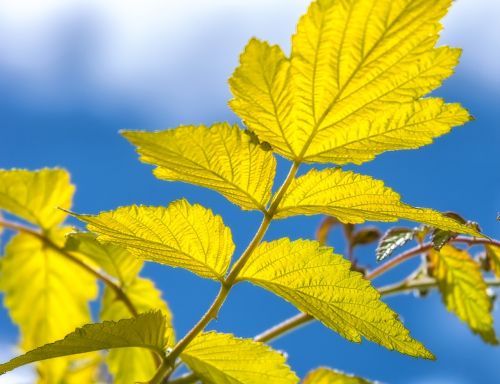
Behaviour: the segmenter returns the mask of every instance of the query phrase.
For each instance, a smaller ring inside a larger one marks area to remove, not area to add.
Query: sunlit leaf
[[[109,243],[104,244],[99,242],[94,234],[88,233],[75,233],[68,236],[65,246],[66,251],[75,252],[86,257],[89,262],[95,264],[95,266],[103,270],[109,275],[117,279],[122,287],[136,277],[142,267],[143,263],[128,252],[125,248]]]
[[[45,245],[41,240],[27,234],[16,234],[5,248],[5,255],[2,259],[2,268],[0,278],[0,287],[4,295],[4,305],[9,310],[9,314],[15,324],[19,326],[21,335],[20,346],[22,350],[27,351],[61,338],[76,328],[90,321],[90,311],[88,302],[97,296],[97,286],[95,277],[91,275],[80,267]],[[39,366],[39,372],[46,382],[55,383],[64,375],[69,363],[70,359],[57,359],[57,360],[45,362]],[[68,230],[53,230],[49,235],[52,241],[62,245],[64,241],[64,235]]]
[[[416,148],[431,143],[434,138],[446,133],[454,126],[461,125],[470,119],[468,112],[457,104],[446,104],[438,98],[418,99],[438,86],[451,74],[460,54],[460,50],[447,47],[435,48],[440,28],[439,22],[452,0],[404,0],[396,2],[371,0],[349,1],[319,0],[312,3],[307,13],[300,20],[292,42],[292,53],[288,59],[279,47],[252,39],[240,58],[240,65],[233,74],[230,83],[234,98],[229,105],[260,138],[270,143],[275,151],[290,159],[309,162],[362,163],[385,151]]]
[[[199,334],[181,354],[181,358],[205,384],[217,384],[221,383],[228,384],[294,384],[299,381],[293,371],[287,366],[285,357],[280,353],[261,343],[248,339],[237,338],[231,335],[212,332]]]
[[[500,247],[498,246],[492,245],[488,245],[484,248],[486,248],[486,254],[489,261],[489,265],[491,269],[497,278],[500,278]]]
[[[498,344],[493,326],[493,320],[491,312],[492,306],[492,301],[487,292],[487,286],[480,271],[479,264],[473,260],[467,252],[456,248],[450,245],[444,245],[440,251],[432,250],[429,253],[432,274],[438,282],[438,286],[445,304],[450,311],[454,313],[469,326],[472,331],[480,335],[484,341],[493,344]]]
[[[478,236],[483,236],[472,228],[462,224],[451,218],[427,208],[415,208],[401,202],[399,194],[384,186],[383,182],[372,178],[349,171],[344,171],[337,169],[327,169],[320,171],[313,169],[306,174],[294,180],[285,194],[275,216],[281,218],[299,214],[309,215],[320,214],[332,215],[344,223],[362,223],[367,220],[389,222],[405,219],[431,225],[435,227]]]
[[[0,365],[0,374],[33,362],[94,351],[118,348],[139,347],[151,350],[161,355],[166,347],[165,332],[166,324],[164,315],[159,311],[142,314],[135,318],[121,320],[117,322],[106,321],[102,323],[88,324],[71,332],[62,339],[39,347]]]
[[[275,173],[275,160],[271,152],[265,151],[258,145],[252,143],[251,137],[239,129],[236,125],[232,126],[226,123],[218,123],[209,128],[204,126],[187,126],[156,132],[126,131],[122,134],[137,147],[142,161],[158,166],[153,173],[160,179],[184,181],[213,189],[222,194],[232,202],[240,206],[244,209],[255,209],[264,210],[266,205],[269,200]]]
[[[110,372],[114,375],[114,384],[125,384],[146,381],[152,377],[157,370],[155,362],[151,353],[141,348],[111,349],[106,359]],[[146,312],[150,310],[160,310],[164,317],[167,325],[165,337],[167,341],[167,346],[172,346],[175,342],[175,338],[172,326],[172,316],[170,310],[165,302],[161,297],[161,293],[155,286],[151,280],[139,277],[136,277],[123,288],[125,292],[139,313]],[[117,301],[113,291],[106,288],[103,296],[100,316],[101,320],[112,320],[117,321],[131,316],[129,311],[122,301]]]
[[[308,373],[304,379],[303,384],[369,384],[373,382],[348,374],[335,370],[328,368],[322,367],[314,370]]]
[[[187,269],[203,277],[221,280],[226,272],[234,249],[234,245],[229,228],[225,226],[220,216],[216,216],[209,210],[197,204],[191,206],[186,200],[180,200],[170,204],[167,208],[163,207],[135,206],[121,207],[113,211],[103,212],[95,216],[87,215],[75,215],[81,220],[86,222],[90,231],[97,233],[99,241],[110,242],[123,247],[138,258]]]
[[[37,171],[20,170],[16,169],[12,170],[0,170],[0,209],[4,209],[10,213],[28,221],[45,229],[48,229],[64,221],[67,214],[57,208],[71,209],[72,198],[75,188],[70,182],[70,176],[65,170],[56,168],[52,169],[45,168]]]
[[[238,280],[247,280],[271,291],[297,306],[300,310],[309,314],[350,341],[361,342],[362,336],[383,346],[413,356],[433,358],[432,354],[426,350],[422,344],[410,337],[409,333],[392,310],[380,300],[380,295],[361,274],[350,270],[351,264],[341,256],[333,254],[331,248],[321,246],[318,242],[302,240],[292,242],[286,238],[275,241],[261,244],[255,251],[239,275]]]
[[[240,64],[228,82],[235,97],[230,103],[231,107],[243,120],[247,126],[258,134],[259,138],[272,143],[273,149],[278,152],[288,154],[294,152],[289,139],[295,127],[293,122],[291,93],[289,89],[290,84],[289,73],[290,64],[279,46],[271,46],[267,43],[255,39],[251,39],[240,58]]]

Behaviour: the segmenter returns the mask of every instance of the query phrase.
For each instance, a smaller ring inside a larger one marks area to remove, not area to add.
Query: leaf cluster
[[[0,209],[30,224],[26,227],[2,220],[4,227],[18,231],[8,243],[1,263],[0,284],[6,308],[21,331],[20,346],[26,353],[0,366],[0,373],[36,361],[40,380],[45,383],[96,382],[103,358],[116,383],[148,382],[157,384],[172,379],[178,366],[184,363],[192,373],[173,382],[235,383],[297,383],[299,379],[286,362],[286,357],[262,342],[204,329],[217,315],[234,284],[251,283],[277,295],[348,340],[359,343],[364,338],[392,350],[415,357],[433,359],[433,354],[414,338],[370,282],[370,273],[359,272],[352,255],[356,247],[378,241],[382,234],[374,227],[355,228],[366,221],[393,222],[402,219],[420,223],[433,230],[433,245],[417,252],[427,254],[425,274],[439,287],[446,305],[488,342],[496,343],[486,288],[478,263],[465,251],[450,244],[462,234],[484,239],[479,228],[457,217],[402,202],[400,195],[375,178],[340,168],[347,164],[360,165],[387,151],[419,148],[472,118],[460,104],[449,104],[436,97],[424,97],[452,73],[461,52],[457,48],[436,47],[442,19],[452,0],[405,0],[396,2],[371,0],[316,0],[299,20],[289,56],[280,47],[252,38],[240,56],[240,63],[229,80],[233,98],[229,104],[245,126],[217,123],[210,126],[188,125],[161,131],[122,131],[123,136],[135,146],[142,162],[153,165],[157,179],[188,183],[214,190],[244,210],[261,211],[263,221],[245,250],[237,256],[231,228],[211,209],[182,199],[163,206],[131,205],[96,214],[70,213],[73,188],[66,170],[0,170]],[[176,340],[171,311],[152,281],[139,275],[144,261],[185,269],[220,285],[220,291],[205,315],[180,340]],[[272,221],[299,215],[327,215],[332,217],[319,231],[318,241],[288,238],[262,241]],[[425,237],[423,230],[392,229],[381,238],[376,257],[383,260],[408,241]],[[319,368],[303,379],[306,384],[369,382],[328,368]],[[342,223],[349,247],[345,258],[326,245],[328,229]],[[277,154],[290,162],[289,174],[281,185],[276,185]],[[98,280],[104,282],[98,320],[91,317],[88,303],[98,297]],[[487,248],[489,264],[493,271],[500,270],[499,248],[492,243]],[[63,224],[69,213],[86,223],[86,232],[77,232]],[[322,164],[303,173],[301,164]],[[19,280],[29,280],[31,284],[19,287]],[[98,350],[111,350],[104,357]]]

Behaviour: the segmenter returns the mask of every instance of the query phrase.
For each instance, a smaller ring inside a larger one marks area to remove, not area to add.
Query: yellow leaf
[[[8,309],[13,322],[19,326],[21,335],[20,346],[22,350],[27,351],[58,339],[91,320],[88,302],[96,298],[97,294],[97,286],[95,278],[76,264],[47,247],[38,239],[27,234],[16,234],[6,247],[5,255],[2,259],[2,269],[0,277],[0,287],[4,295],[4,305]],[[45,383],[58,383],[63,376],[72,358],[66,358],[45,362],[39,365],[39,373]],[[63,244],[66,230],[53,230],[50,234],[51,239],[58,244]]]
[[[186,200],[179,200],[166,207],[131,206],[119,208],[113,211],[103,212],[95,216],[87,215],[75,215],[80,219],[88,223],[87,229],[98,234],[98,240],[105,242],[110,242],[123,247],[140,259],[157,262],[175,267],[185,268],[200,276],[218,280],[222,280],[227,269],[234,249],[231,233],[229,228],[225,226],[220,216],[216,216],[209,210],[197,204],[191,206]]]
[[[64,169],[46,169],[36,171],[20,170],[0,170],[0,208],[5,210],[12,214],[17,216],[45,229],[48,229],[64,221],[67,214],[57,208],[70,209],[73,195],[75,187],[70,183],[70,176]]]
[[[461,125],[470,119],[468,113],[457,104],[445,105],[440,99],[418,100],[439,85],[450,75],[458,61],[460,50],[447,47],[435,48],[441,26],[439,22],[452,0],[363,0],[353,1],[319,0],[312,3],[307,13],[300,20],[292,42],[292,53],[288,59],[278,47],[252,39],[240,59],[240,64],[230,80],[234,98],[229,105],[260,138],[269,142],[278,153],[292,160],[311,162],[362,163],[387,150],[418,148],[431,142],[433,138],[448,132],[452,126]]]
[[[230,106],[243,120],[248,127],[256,133],[262,140],[272,143],[273,149],[279,153],[284,154],[292,153],[293,149],[289,140],[294,128],[293,122],[291,93],[288,87],[290,86],[289,73],[290,64],[279,46],[271,46],[267,43],[255,39],[251,39],[240,58],[240,65],[235,71],[229,81],[230,86],[235,98],[230,101]]]
[[[303,384],[370,384],[371,382],[362,378],[356,377],[352,375],[328,368],[321,367],[314,370],[308,373],[303,382]]]
[[[275,173],[275,160],[271,152],[263,150],[260,146],[252,142],[251,137],[239,129],[237,125],[232,126],[226,123],[219,123],[210,127],[200,126],[183,126],[178,128],[155,132],[135,131],[126,131],[122,133],[130,142],[138,147],[137,151],[141,156],[141,161],[158,166],[153,173],[160,179],[183,181],[210,188],[216,190],[232,202],[247,210],[264,210],[269,200]]]
[[[449,311],[453,312],[463,321],[468,325],[473,332],[479,334],[483,340],[494,345],[498,343],[493,326],[493,319],[491,314],[492,304],[492,300],[487,293],[487,286],[482,276],[478,263],[474,261],[466,251],[458,249],[450,245],[444,245],[440,251],[432,250],[429,252],[432,274],[436,280],[444,302]]]
[[[299,380],[286,364],[285,357],[264,344],[248,339],[237,338],[229,334],[207,332],[197,336],[181,354],[181,358],[205,384],[217,384],[221,383],[228,384],[296,384]]]
[[[121,319],[117,322],[107,321],[95,324],[87,324],[66,335],[64,338],[39,347],[0,365],[0,374],[33,362],[94,351],[118,348],[140,347],[153,351],[159,355],[163,355],[166,345],[166,341],[164,337],[166,325],[163,315],[159,310],[142,314],[134,318]]]
[[[123,290],[134,306],[138,313],[142,313],[152,310],[160,310],[165,317],[167,326],[165,336],[170,346],[176,342],[172,325],[172,315],[166,303],[161,297],[161,292],[157,289],[152,281],[138,276],[143,263],[138,260],[125,249],[110,243],[99,243],[93,234],[87,233],[77,233],[69,236],[65,246],[67,250],[80,255],[84,255],[110,275],[118,280]],[[117,384],[124,384],[148,381],[156,371],[156,364],[150,351],[139,348],[124,348],[111,350],[106,359],[109,371],[113,376],[113,382]],[[101,307],[100,319],[115,321],[132,316],[130,309],[120,300],[118,300],[114,291],[105,286]]]
[[[360,342],[362,336],[383,346],[415,357],[433,358],[432,354],[426,350],[422,344],[410,337],[409,333],[392,310],[380,300],[380,295],[361,274],[350,270],[350,263],[341,256],[333,254],[331,248],[321,246],[318,242],[302,240],[291,242],[288,238],[261,244],[256,249],[238,276],[238,280],[247,280],[273,292],[320,321],[350,341]]]
[[[143,262],[139,260],[129,253],[126,249],[110,243],[104,244],[97,241],[96,236],[90,233],[73,233],[68,236],[66,241],[65,248],[68,252],[76,253],[80,256],[84,256],[87,264],[91,264],[97,268],[101,269],[109,275],[117,279],[121,287],[127,285],[130,281],[134,280],[143,266]]]
[[[149,351],[140,348],[112,349],[106,359],[109,370],[114,375],[114,384],[126,384],[138,382],[144,382],[148,380],[153,376],[157,369],[154,358]],[[160,310],[164,316],[167,324],[165,337],[168,341],[167,345],[172,346],[175,342],[175,337],[172,325],[172,317],[171,312],[166,303],[161,297],[161,293],[155,286],[151,280],[139,277],[136,277],[123,289],[132,302],[139,313],[146,312],[150,310]],[[117,300],[114,292],[106,287],[104,292],[100,317],[103,320],[112,320],[117,321],[123,318],[131,317],[130,313],[122,301]]]
[[[497,278],[500,278],[500,248],[499,246],[491,245],[487,245],[485,248],[489,263],[491,269]]]
[[[443,229],[483,237],[476,230],[438,212],[425,208],[415,208],[401,202],[399,194],[384,186],[383,182],[370,177],[338,169],[327,169],[320,171],[313,169],[306,174],[292,181],[279,206],[276,217],[281,218],[299,214],[309,215],[320,214],[328,214],[345,223],[362,223],[367,220],[387,222],[396,221],[402,219],[419,222]]]

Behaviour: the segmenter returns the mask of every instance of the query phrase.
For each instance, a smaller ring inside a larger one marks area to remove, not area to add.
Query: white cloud
[[[65,95],[72,85],[82,85],[98,102],[100,96],[127,98],[154,111],[161,111],[168,105],[181,120],[198,108],[221,110],[229,96],[223,85],[236,64],[238,55],[250,36],[256,35],[287,47],[297,19],[305,10],[309,1],[269,0],[236,1],[226,0],[151,0],[147,1],[117,0],[100,1],[96,0],[26,0],[20,1],[0,0],[0,67],[9,72],[14,79],[33,88],[33,97],[40,101],[49,96]],[[442,41],[465,48],[461,66],[472,78],[484,82],[484,86],[496,88],[500,85],[500,2],[496,0],[457,0],[445,22],[446,26]]]
[[[28,366],[24,366],[15,370],[2,375],[1,380],[1,384],[27,384],[35,382],[35,376],[32,367]],[[0,361],[3,362],[7,361],[16,356],[18,352],[14,346],[6,344],[0,344]]]

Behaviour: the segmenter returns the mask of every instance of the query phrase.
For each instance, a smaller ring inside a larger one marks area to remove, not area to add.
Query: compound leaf
[[[143,313],[135,318],[121,320],[117,322],[107,321],[95,324],[88,324],[71,332],[62,339],[42,346],[13,359],[6,363],[0,365],[0,374],[30,363],[43,360],[101,350],[117,348],[138,347],[150,349],[162,355],[166,346],[165,334],[166,322],[161,311]]]
[[[411,338],[408,331],[398,319],[397,314],[381,301],[379,294],[361,274],[350,270],[351,264],[341,256],[333,254],[331,248],[321,246],[318,242],[302,240],[292,242],[287,238],[267,243],[263,243],[256,249],[247,263],[239,274],[239,280],[246,280],[271,291],[287,300],[303,311],[314,317],[350,341],[360,342],[362,336],[383,346],[413,356],[428,358],[434,358],[423,345]]]
[[[275,151],[292,160],[311,162],[360,163],[370,160],[384,151],[417,148],[432,142],[433,138],[446,133],[454,126],[461,125],[470,119],[469,113],[457,104],[446,104],[438,98],[419,99],[438,85],[451,74],[460,54],[460,50],[447,47],[435,48],[441,26],[439,22],[452,0],[405,0],[398,2],[371,0],[349,1],[319,0],[312,3],[307,13],[300,20],[292,42],[292,53],[288,59],[278,47],[255,40],[250,41],[240,59],[240,65],[233,74],[230,83],[234,98],[229,105],[260,138],[270,143]]]
[[[259,384],[263,383],[276,384],[294,384],[299,381],[295,374],[286,364],[286,360],[283,354],[273,350],[267,345],[248,339],[237,338],[232,335],[212,332],[206,332],[196,337],[183,352],[181,358],[205,384]]]
[[[443,229],[483,237],[475,229],[460,223],[453,219],[430,209],[412,207],[401,202],[399,194],[384,186],[383,182],[367,176],[337,169],[327,169],[320,171],[313,169],[306,174],[293,180],[283,198],[276,214],[277,219],[299,214],[311,215],[318,214],[327,214],[335,217],[342,222],[355,224],[362,223],[367,220],[390,222],[402,219],[419,222]]]
[[[303,384],[370,384],[373,382],[358,377],[335,370],[329,368],[321,367],[308,373],[304,379]]]
[[[72,198],[75,188],[70,182],[70,176],[66,170],[56,168],[52,169],[45,168],[37,171],[33,171],[17,169],[9,170],[0,170],[0,209],[3,209],[44,229],[48,229],[64,221],[67,214],[57,208],[71,209]]]
[[[2,269],[0,277],[0,288],[4,295],[4,305],[8,309],[13,322],[19,326],[21,337],[20,346],[22,350],[27,351],[58,339],[80,326],[91,321],[88,302],[96,298],[97,294],[97,286],[95,277],[89,274],[73,262],[62,256],[46,245],[40,240],[27,234],[20,233],[14,236],[6,247],[5,255],[2,259]],[[70,363],[70,359],[58,359],[53,361],[45,362],[38,367],[40,375],[45,378],[47,382],[58,382],[64,374]],[[48,235],[53,242],[63,245],[66,230],[60,229],[51,231]]]
[[[197,204],[191,205],[185,200],[179,200],[166,207],[133,206],[121,207],[113,211],[103,212],[97,215],[75,215],[80,219],[88,224],[88,229],[98,234],[98,240],[115,244],[123,247],[138,258],[187,269],[200,276],[218,280],[222,280],[228,267],[234,248],[230,229],[225,226],[220,216],[216,216],[209,210]]]
[[[493,326],[493,320],[491,312],[492,308],[492,299],[488,296],[487,287],[480,270],[479,264],[472,259],[468,252],[456,248],[450,245],[444,245],[440,251],[432,250],[428,253],[431,266],[431,274],[436,279],[444,302],[449,311],[453,312],[463,321],[468,325],[473,332],[479,334],[484,341],[493,344],[498,343]]]
[[[264,210],[269,200],[275,173],[275,160],[271,152],[266,151],[252,141],[251,137],[243,132],[238,126],[225,123],[219,123],[210,127],[202,126],[183,126],[178,128],[155,132],[135,131],[126,131],[122,134],[136,147],[142,161],[158,166],[153,173],[160,179],[184,181],[216,190],[232,202],[247,210]]]

